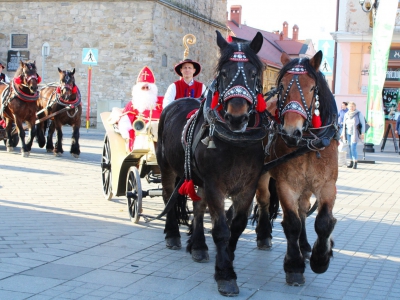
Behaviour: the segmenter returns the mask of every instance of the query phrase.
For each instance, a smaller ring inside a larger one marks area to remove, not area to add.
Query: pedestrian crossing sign
[[[98,49],[92,48],[83,48],[82,55],[82,64],[91,65],[97,65],[98,57]]]
[[[320,71],[325,75],[332,75],[333,71],[332,70],[333,62],[333,58],[323,58],[323,59],[319,68]]]

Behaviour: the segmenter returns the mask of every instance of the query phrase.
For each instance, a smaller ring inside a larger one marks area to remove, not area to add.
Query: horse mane
[[[328,85],[324,75],[320,71],[316,71],[310,63],[310,58],[302,58],[301,63],[307,71],[309,76],[314,79],[318,88],[318,92],[320,105],[320,113],[323,124],[333,115],[338,115],[335,99]],[[276,83],[279,87],[279,83],[287,72],[299,63],[300,58],[295,58],[288,63],[284,65],[282,69],[279,71]]]
[[[222,69],[223,65],[227,63],[230,59],[234,52],[235,52],[239,51],[238,47],[238,43],[232,42],[222,49],[220,47],[220,57],[215,70],[216,75]],[[240,43],[241,45],[241,51],[245,53],[250,62],[255,65],[259,73],[257,74],[260,76],[264,67],[264,65],[258,56],[250,47],[250,43],[249,42],[247,43]]]
[[[23,71],[23,66],[19,65],[19,66],[15,73],[14,78],[20,77],[22,75]],[[25,61],[24,64],[30,64],[35,67],[35,71],[36,70],[36,66],[34,62],[35,61],[29,60],[27,61]]]

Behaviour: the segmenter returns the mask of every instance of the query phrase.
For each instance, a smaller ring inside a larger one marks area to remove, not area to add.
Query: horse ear
[[[222,49],[225,48],[228,44],[228,42],[222,37],[221,33],[217,30],[216,29],[217,37],[217,44],[221,50]]]
[[[257,32],[256,36],[254,38],[250,44],[250,48],[257,54],[260,50],[262,46],[264,38],[260,32]]]
[[[24,67],[25,64],[21,58],[20,62],[20,66],[23,67]]]
[[[74,67],[71,74],[74,75],[75,73],[75,69]]]
[[[323,54],[321,50],[319,51],[314,55],[312,59],[310,59],[310,63],[316,71],[318,71],[321,63]]]
[[[282,52],[281,59],[282,64],[285,65],[289,62],[291,61],[291,59],[287,53],[286,52]]]
[[[58,71],[59,73],[63,73],[61,69],[58,67]]]

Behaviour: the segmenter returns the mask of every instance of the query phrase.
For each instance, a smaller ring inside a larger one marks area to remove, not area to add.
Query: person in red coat
[[[174,68],[175,72],[182,78],[180,80],[176,81],[169,86],[164,96],[163,107],[165,107],[172,102],[177,99],[188,97],[198,98],[202,95],[206,88],[204,84],[193,79],[201,72],[201,65],[197,62],[190,59],[186,59],[177,64]]]
[[[116,120],[118,124],[118,129],[121,135],[127,142],[127,150],[132,151],[134,147],[135,137],[135,132],[132,126],[133,122],[138,119],[138,117],[142,118],[147,124],[150,119],[159,119],[161,114],[163,97],[157,97],[158,89],[155,83],[155,77],[151,69],[146,66],[139,73],[136,83],[132,89],[132,99],[124,108],[119,118],[115,118],[115,113],[112,119]]]

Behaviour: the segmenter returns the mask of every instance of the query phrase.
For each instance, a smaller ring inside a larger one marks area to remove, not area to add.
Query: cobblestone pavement
[[[110,202],[103,199],[100,163],[104,132],[92,130],[81,129],[81,158],[75,159],[69,155],[70,131],[66,128],[63,157],[56,157],[35,145],[29,158],[24,158],[18,153],[7,153],[1,141],[0,150],[0,299],[222,299],[213,278],[215,258],[215,248],[209,232],[210,222],[206,223],[210,262],[201,264],[193,262],[190,256],[184,249],[173,251],[165,248],[162,221],[146,223],[141,219],[138,225],[131,223],[128,216],[125,198],[115,196]],[[306,284],[300,287],[286,286],[283,263],[286,247],[286,241],[278,217],[273,232],[273,248],[269,251],[261,251],[256,248],[254,226],[248,225],[238,244],[234,265],[237,273],[240,292],[239,299],[400,299],[400,190],[400,155],[394,152],[393,143],[388,142],[383,153],[375,146],[376,153],[367,153],[367,160],[376,160],[375,164],[360,164],[357,170],[340,167],[337,185],[338,193],[334,213],[338,221],[333,234],[335,239],[334,258],[326,273],[318,275],[312,272],[308,265],[305,272]],[[144,213],[154,215],[162,211],[162,198],[143,198]],[[316,235],[313,227],[315,214],[306,219],[310,244],[315,241]],[[143,181],[144,188],[149,187]],[[186,228],[182,228],[183,237]]]

